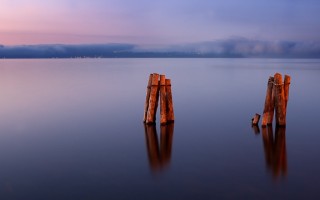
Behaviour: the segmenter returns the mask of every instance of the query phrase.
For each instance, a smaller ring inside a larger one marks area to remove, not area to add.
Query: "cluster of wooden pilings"
[[[276,125],[279,126],[286,126],[286,121],[287,105],[289,98],[289,90],[291,78],[288,74],[284,76],[284,82],[282,79],[282,75],[278,73],[276,73],[273,77],[269,77],[268,83],[267,85],[267,89],[263,114],[262,119],[262,127],[265,127],[267,125],[272,125],[273,121],[274,114],[275,116]],[[260,117],[260,115],[259,114],[255,114],[254,118],[252,120],[252,125],[258,125]]]
[[[161,125],[164,125],[168,123],[174,122],[174,116],[172,96],[171,85],[171,81],[170,79],[166,79],[165,75],[160,75],[156,73],[152,73],[154,74],[150,74],[147,88],[145,105],[144,109],[144,113],[143,122],[147,124],[154,124],[156,121],[156,114],[158,106],[159,98],[160,96],[160,121]]]

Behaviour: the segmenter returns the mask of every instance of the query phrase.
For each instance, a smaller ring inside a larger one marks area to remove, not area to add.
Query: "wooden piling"
[[[274,81],[274,77],[272,77],[272,83],[273,85],[272,90],[271,94],[272,93],[270,102],[269,113],[267,121],[267,125],[272,125],[274,116],[275,102],[275,92]]]
[[[149,104],[148,109],[146,122],[147,124],[151,124],[155,123],[155,118],[157,109],[159,94],[159,74],[154,73],[152,77],[152,81],[150,93]]]
[[[272,98],[272,94],[274,78],[273,77],[269,77],[267,86],[267,90],[266,94],[264,110],[262,120],[262,125],[263,127],[267,125],[268,123],[269,117],[270,119],[271,110],[273,111],[274,108],[273,107]],[[272,116],[273,114],[273,112],[272,111]]]
[[[285,104],[285,108],[287,108],[287,103],[289,99],[289,90],[291,78],[289,75],[285,75],[284,78],[284,88]]]
[[[286,124],[286,113],[285,100],[284,89],[284,85],[282,81],[282,77],[281,74],[277,73],[274,76],[275,97],[275,104],[276,120],[276,124],[279,126],[285,126]]]
[[[252,125],[258,125],[260,118],[260,116],[257,112],[254,117],[252,119]]]
[[[148,83],[147,88],[146,95],[146,99],[144,109],[144,113],[143,122],[145,123],[147,119],[147,116],[149,104],[150,94],[152,82],[152,78],[153,74],[150,74]]]
[[[165,125],[167,122],[167,105],[166,88],[166,82],[165,75],[160,75],[160,123],[161,125]]]
[[[165,82],[166,82],[166,86],[167,100],[167,122],[174,122],[175,117],[174,116],[173,102],[172,97],[171,85],[171,81],[170,79],[166,79]]]

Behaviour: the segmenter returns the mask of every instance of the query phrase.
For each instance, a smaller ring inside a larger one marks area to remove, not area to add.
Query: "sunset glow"
[[[251,39],[274,40],[298,40],[319,41],[320,18],[319,14],[320,2],[311,0],[303,1],[291,1],[287,0],[277,1],[256,1],[248,0],[237,2],[228,0],[224,1],[213,1],[205,0],[200,2],[195,0],[183,1],[171,1],[167,0],[158,2],[143,0],[133,1],[99,0],[95,1],[83,0],[50,0],[46,1],[36,0],[1,0],[0,5],[0,44],[6,45],[29,44],[44,44],[63,43],[72,44],[95,43],[108,43],[113,42],[143,44],[160,44],[185,43],[216,40],[232,37],[245,37]]]

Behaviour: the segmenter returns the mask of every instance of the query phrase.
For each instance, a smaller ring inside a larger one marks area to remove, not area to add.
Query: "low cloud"
[[[117,57],[239,57],[284,58],[320,58],[320,42],[308,42],[286,41],[272,41],[252,40],[244,38],[232,38],[229,39],[195,43],[176,45],[157,47],[158,48],[147,47],[131,44],[110,44],[76,45],[36,45],[8,46],[0,45],[0,58],[61,58],[84,57],[104,57],[108,58]]]
[[[251,40],[244,38],[233,38],[231,39],[212,41],[197,43],[182,45],[177,45],[162,49],[162,51],[185,52],[191,52],[196,53],[200,55],[208,55],[226,57],[264,57],[287,58],[320,58],[320,42],[307,42],[285,41],[273,41]]]
[[[75,45],[71,45],[56,44],[52,45],[32,45],[10,46],[6,46],[0,45],[0,58],[62,58],[85,57],[111,57],[116,54],[122,52],[129,52],[133,50],[135,46],[130,44],[109,44]]]

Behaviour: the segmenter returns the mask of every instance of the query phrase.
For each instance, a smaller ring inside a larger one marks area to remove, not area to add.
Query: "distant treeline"
[[[285,41],[275,42],[271,42],[255,40],[250,40],[242,38],[235,38],[232,39],[198,43],[193,43],[182,45],[172,45],[154,49],[132,44],[98,44],[76,45],[55,44],[41,45],[26,45],[8,46],[0,45],[0,58],[77,58],[81,57],[96,58],[100,57],[103,58],[242,58],[246,57],[277,58],[320,58],[320,42],[291,42]]]

